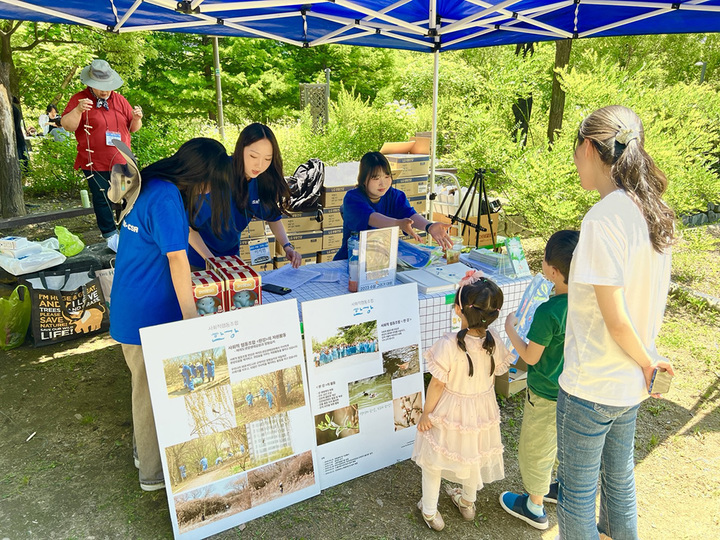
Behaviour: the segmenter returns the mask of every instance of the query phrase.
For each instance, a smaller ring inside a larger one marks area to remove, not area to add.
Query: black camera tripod
[[[493,228],[493,221],[491,217],[490,204],[486,191],[485,174],[489,173],[493,174],[498,172],[494,169],[478,168],[475,172],[474,176],[467,191],[457,209],[455,215],[448,215],[452,224],[459,223],[463,225],[460,236],[464,236],[466,228],[470,228],[475,230],[475,246],[477,249],[479,242],[479,231],[486,232],[488,229],[480,225],[483,213],[487,216],[493,250],[496,250],[496,238]],[[477,215],[474,222],[470,220],[470,216],[477,193],[478,197],[477,206]],[[460,217],[460,213],[464,207],[466,209],[464,218]],[[465,206],[469,195],[470,199],[469,205]]]

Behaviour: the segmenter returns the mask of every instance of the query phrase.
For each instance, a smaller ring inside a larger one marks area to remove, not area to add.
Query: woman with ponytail
[[[475,516],[476,493],[484,484],[504,478],[503,447],[500,434],[499,412],[494,389],[494,377],[507,371],[513,357],[495,331],[487,329],[498,317],[503,301],[503,293],[495,283],[483,277],[481,272],[471,272],[462,280],[456,296],[454,308],[462,323],[459,333],[446,333],[425,354],[427,369],[432,375],[422,415],[420,419],[412,458],[422,469],[422,500],[418,503],[424,522],[431,528],[438,531],[444,529],[444,521],[437,509],[441,478],[461,484],[463,488],[452,494],[452,500],[465,520],[472,521]]]
[[[648,397],[649,382],[655,369],[673,372],[672,366],[656,352],[655,341],[663,318],[670,276],[670,247],[673,241],[674,213],[661,198],[667,186],[667,179],[644,149],[644,132],[642,122],[632,110],[621,106],[610,106],[595,111],[582,122],[578,132],[574,158],[582,188],[599,192],[600,201],[591,208],[583,219],[579,240],[570,267],[564,368],[560,377],[557,407],[558,477],[559,482],[558,517],[561,540],[588,540],[605,535],[616,540],[638,538],[633,454],[636,419],[640,403]],[[595,505],[599,475],[601,486],[600,514],[597,522]]]

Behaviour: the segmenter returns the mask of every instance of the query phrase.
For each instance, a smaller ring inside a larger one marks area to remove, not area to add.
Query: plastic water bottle
[[[358,292],[358,274],[359,270],[358,268],[359,246],[359,234],[353,231],[348,239],[348,261],[349,275],[348,290],[351,292]]]

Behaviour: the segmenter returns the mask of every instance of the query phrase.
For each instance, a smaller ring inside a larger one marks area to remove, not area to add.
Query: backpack
[[[288,178],[288,182],[291,194],[288,210],[295,212],[304,212],[317,210],[317,221],[322,221],[322,206],[320,202],[320,198],[324,181],[324,173],[325,167],[323,162],[316,158],[312,158],[305,163],[300,165],[296,170],[292,176]]]

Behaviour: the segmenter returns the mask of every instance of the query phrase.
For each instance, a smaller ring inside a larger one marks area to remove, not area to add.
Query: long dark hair
[[[233,169],[235,180],[232,184],[235,203],[239,210],[247,209],[248,187],[244,165],[243,152],[244,148],[258,141],[266,139],[271,143],[273,156],[269,168],[257,177],[259,198],[262,206],[271,210],[275,209],[281,213],[285,213],[290,196],[290,192],[287,182],[284,177],[282,157],[275,135],[269,127],[260,123],[252,123],[244,128],[238,138],[232,158]]]
[[[656,165],[644,148],[644,130],[642,122],[635,112],[624,106],[614,105],[599,109],[589,115],[580,125],[577,138],[578,145],[588,138],[593,144],[603,162],[610,167],[611,177],[616,186],[622,189],[634,200],[641,210],[646,221],[651,243],[657,252],[661,253],[674,242],[674,212],[661,198],[667,187],[668,181],[665,175]]]
[[[465,345],[465,337],[469,329],[484,330],[486,334],[483,347],[491,357],[490,375],[492,376],[495,370],[494,352],[495,348],[495,340],[488,328],[498,317],[504,298],[503,293],[499,286],[487,278],[481,277],[477,282],[462,286],[456,295],[455,304],[459,306],[463,315],[468,323],[468,327],[461,330],[457,335],[458,346],[466,355],[469,366],[469,377],[474,375],[473,363]]]
[[[194,221],[208,189],[213,194],[210,198],[213,232],[219,236],[223,230],[228,228],[228,221],[230,214],[230,187],[232,179],[232,166],[224,146],[216,140],[205,138],[194,138],[184,143],[172,156],[160,160],[144,168],[141,172],[141,177],[147,179],[158,177],[166,180],[176,185],[180,191],[191,225]]]
[[[379,171],[391,176],[392,179],[390,164],[384,154],[378,152],[368,152],[361,157],[357,181],[357,186],[363,194],[367,195],[367,190],[366,186],[368,181]]]

